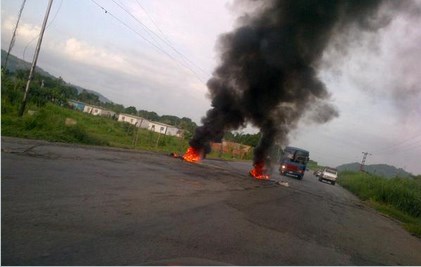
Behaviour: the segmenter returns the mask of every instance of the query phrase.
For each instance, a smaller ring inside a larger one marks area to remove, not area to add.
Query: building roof
[[[180,129],[178,127],[171,125],[159,122],[151,121],[149,122],[152,123],[168,127]]]
[[[135,118],[141,119],[149,121],[149,120],[146,119],[142,117],[135,115],[123,113],[119,113],[119,117],[121,114],[121,116],[125,116]]]

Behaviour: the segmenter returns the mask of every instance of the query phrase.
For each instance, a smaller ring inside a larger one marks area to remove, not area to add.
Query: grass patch
[[[5,110],[10,111],[3,113],[1,123],[2,129],[2,136],[9,136],[44,140],[56,142],[75,143],[136,149],[164,152],[182,152],[186,151],[188,144],[186,140],[172,136],[168,136],[142,129],[136,127],[127,123],[119,122],[110,118],[106,118],[85,113],[65,108],[52,104],[48,104],[43,107],[39,108],[32,106],[27,108],[36,112],[32,115],[25,113],[23,117],[18,117],[15,108],[9,107]],[[72,124],[66,124],[66,119],[75,122]]]
[[[417,180],[406,178],[398,178],[388,179],[359,172],[342,172],[338,180],[339,184],[359,197],[360,199],[368,201],[371,205],[379,211],[400,221],[404,224],[405,229],[406,229],[416,236],[421,237],[421,183]]]
[[[16,114],[12,113],[2,115],[2,135],[35,139],[39,139],[57,142],[79,143],[97,145],[108,145],[108,142],[90,131],[83,123],[78,123],[75,125],[66,125],[65,121],[67,117],[73,119],[77,122],[82,121],[80,115],[71,110],[67,110],[53,105],[48,105],[43,108],[34,110],[36,112],[32,115],[26,114],[22,117],[18,117]]]

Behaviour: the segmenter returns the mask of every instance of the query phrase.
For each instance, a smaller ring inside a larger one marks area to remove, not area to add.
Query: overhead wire
[[[163,32],[160,28],[155,22],[153,18],[151,17],[147,11],[141,4],[138,0],[135,0],[136,2],[139,6],[144,12],[152,23],[156,28],[162,35],[164,39],[170,43],[171,43]]]
[[[55,20],[61,8],[63,1],[64,0],[61,0],[58,8],[56,12],[51,21],[47,24],[46,29],[46,31],[49,27]],[[22,59],[25,60],[25,57],[26,51],[30,44],[35,40],[39,38],[40,34],[39,34],[35,37],[29,42],[28,43],[25,47],[23,52]]]
[[[208,71],[204,70],[203,68],[198,65],[197,65],[192,61],[187,58],[184,54],[175,49],[171,43],[171,42],[168,37],[167,37],[149,14],[147,10],[143,7],[139,1],[140,0],[135,0],[136,2],[139,6],[144,12],[152,23],[163,37],[163,41],[169,46],[178,54],[183,57],[183,58],[203,72],[204,74],[209,75]]]
[[[132,18],[138,22],[142,28],[154,41],[158,43],[157,39],[154,39],[157,37],[153,35],[153,31],[151,30],[144,24],[140,21],[132,14],[128,11],[126,7],[122,6],[124,5],[120,3],[118,3],[114,0],[111,1],[118,6],[121,9],[125,12]]]
[[[195,67],[200,70],[203,74],[209,76],[209,73],[199,66],[192,61],[186,56],[181,52],[177,50],[165,36],[165,35],[156,24],[152,19],[147,12],[139,2],[136,3],[144,10],[148,17],[163,36],[163,37],[159,36],[156,32],[152,30],[135,16],[120,3],[118,3],[114,0],[111,1],[113,2],[117,5],[124,11],[141,25],[143,29],[147,32],[149,36],[156,41],[155,36],[160,41],[170,48],[189,64]]]
[[[180,63],[177,59],[170,54],[159,46],[148,39],[134,29],[129,25],[116,16],[112,14],[109,10],[106,9],[95,1],[96,0],[91,0],[91,3],[92,2],[100,8],[107,14],[109,15],[123,25],[140,37],[155,48],[159,50],[161,52],[166,55],[176,63],[180,66],[185,68],[191,71],[194,76],[201,82],[204,83],[204,80],[193,70],[188,66],[184,64],[184,65]],[[117,4],[114,0],[113,2]]]
[[[202,71],[204,75],[209,75],[209,73],[208,73],[189,59],[182,53],[175,48],[174,47],[166,38],[163,38],[156,33],[132,14],[129,10],[119,3],[118,4],[115,0],[111,0],[131,17],[141,25],[143,29],[147,32],[149,36],[156,41],[155,37],[169,47],[176,53],[180,56],[188,63]],[[139,2],[137,2],[143,10],[144,10],[142,6],[141,6]],[[199,74],[195,72],[196,75],[200,75]],[[149,15],[147,16],[151,19]],[[156,23],[154,25],[157,27]],[[163,34],[161,30],[160,32]]]
[[[409,146],[417,145],[421,145],[421,139],[417,140],[421,135],[415,135],[415,136],[408,138],[400,142],[384,148],[374,151],[373,153],[379,154],[390,153],[391,150],[397,149],[399,148],[404,149],[412,149],[412,147],[408,147],[406,148],[406,146],[411,145]],[[411,141],[413,142],[411,143],[407,143]]]

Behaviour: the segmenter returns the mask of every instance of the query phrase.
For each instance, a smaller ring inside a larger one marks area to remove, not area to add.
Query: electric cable
[[[182,65],[179,61],[166,51],[148,39],[131,27],[126,23],[114,15],[108,10],[106,9],[95,1],[96,0],[91,0],[94,4],[101,8],[105,13],[109,15],[123,25],[140,37],[154,47],[167,56],[180,66],[185,68],[191,71],[194,76],[201,82],[204,83],[204,82],[200,76],[193,70],[188,66],[184,65]],[[116,3],[115,1],[112,2]]]
[[[53,23],[56,18],[57,15],[61,8],[63,1],[64,0],[61,0],[58,8],[55,14],[50,22],[46,27],[46,31],[47,30],[49,26]],[[35,37],[29,42],[28,43],[25,47],[23,53],[22,58],[25,62],[25,57],[26,51],[29,45],[35,40],[39,38],[40,34],[39,34]]]
[[[412,137],[411,137],[400,142],[384,148],[375,151],[372,153],[380,154],[389,153],[390,151],[391,150],[396,149],[399,147],[400,147],[404,150],[406,146],[410,145],[414,145],[415,142],[416,146],[417,144],[421,144],[421,139],[419,140],[417,140],[421,135],[417,135]],[[413,143],[409,143],[407,142],[412,141]],[[408,149],[410,149],[409,147]]]
[[[170,40],[169,39],[163,32],[160,28],[155,22],[144,7],[141,4],[138,0],[135,0],[136,2],[144,12],[152,23],[157,29],[159,31],[163,38],[163,41],[169,46],[177,53],[184,58],[190,63],[196,67],[204,73],[204,74],[209,75],[209,72],[205,70],[199,66],[194,63],[194,62],[189,60],[185,55],[174,48]]]

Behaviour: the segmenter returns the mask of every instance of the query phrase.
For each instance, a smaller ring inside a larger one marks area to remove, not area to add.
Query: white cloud
[[[74,38],[70,38],[65,42],[63,50],[65,56],[69,58],[70,60],[80,62],[78,63],[88,64],[97,67],[105,68],[118,69],[122,70],[127,67],[125,61],[121,55],[115,54],[109,52],[104,49],[98,48],[87,43],[78,40]]]
[[[41,28],[38,26],[36,26],[20,21],[18,29],[16,33],[16,40],[26,43],[37,38],[40,33]],[[9,43],[16,25],[17,19],[16,17],[8,16],[5,17],[2,17],[1,29],[2,33],[2,40],[4,39],[9,41]]]

